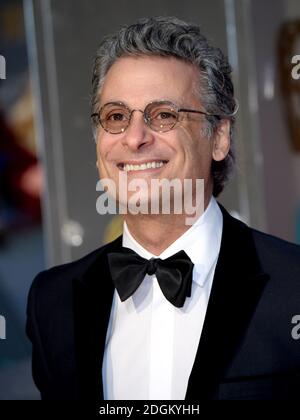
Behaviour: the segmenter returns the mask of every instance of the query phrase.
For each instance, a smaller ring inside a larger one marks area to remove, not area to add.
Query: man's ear
[[[215,161],[220,161],[224,159],[227,155],[229,151],[230,147],[230,122],[228,119],[224,119],[220,121],[220,122],[214,137],[213,144],[212,156]]]

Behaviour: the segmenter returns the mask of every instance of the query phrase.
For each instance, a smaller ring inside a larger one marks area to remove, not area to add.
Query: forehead
[[[125,102],[130,106],[144,106],[149,102],[160,99],[165,99],[180,103],[185,103],[198,102],[196,93],[199,81],[199,73],[195,66],[174,57],[141,56],[137,57],[123,57],[118,59],[111,67],[106,76],[100,95],[100,102],[103,104],[110,101],[120,101]]]

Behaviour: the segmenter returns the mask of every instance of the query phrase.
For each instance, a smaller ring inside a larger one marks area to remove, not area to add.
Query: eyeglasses
[[[171,102],[167,101],[154,101],[147,105],[144,110],[136,109],[131,110],[128,106],[121,102],[110,102],[101,107],[100,111],[91,115],[92,120],[96,125],[100,123],[104,130],[112,134],[119,134],[125,131],[129,126],[133,112],[138,111],[142,113],[145,123],[153,130],[157,132],[166,132],[174,128],[179,119],[179,113],[184,112],[202,114],[208,116],[213,116],[220,119],[222,116],[207,113],[203,111],[180,108]]]

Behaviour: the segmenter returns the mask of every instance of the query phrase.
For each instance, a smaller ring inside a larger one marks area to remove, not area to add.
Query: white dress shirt
[[[220,248],[223,224],[223,217],[216,200],[212,197],[206,210],[190,228],[158,256],[153,255],[141,246],[131,235],[125,222],[123,229],[123,246],[131,249],[144,258],[158,257],[164,259],[183,249],[194,264],[191,297],[187,297],[183,308],[177,308],[166,299],[161,290],[155,275],[146,275],[142,283],[132,296],[122,303],[115,289],[107,333],[102,369],[104,400],[184,400],[190,375],[194,362],[201,334]]]

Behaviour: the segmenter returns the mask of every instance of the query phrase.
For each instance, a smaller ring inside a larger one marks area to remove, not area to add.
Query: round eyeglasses
[[[184,112],[202,114],[208,116],[213,116],[220,119],[222,116],[207,113],[203,111],[190,109],[180,108],[171,102],[167,101],[156,101],[148,104],[144,110],[136,109],[131,110],[128,106],[121,102],[110,102],[103,105],[98,113],[93,113],[91,117],[95,125],[100,124],[104,130],[112,134],[119,134],[123,132],[128,128],[133,112],[137,111],[142,112],[145,123],[153,130],[157,132],[166,132],[174,128],[179,119],[179,113]]]

